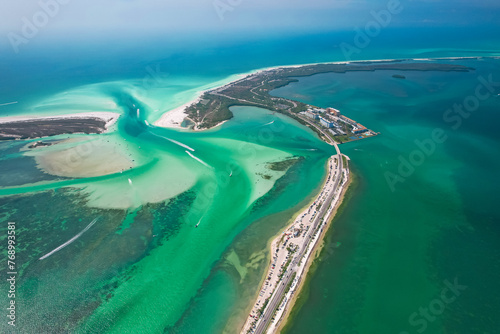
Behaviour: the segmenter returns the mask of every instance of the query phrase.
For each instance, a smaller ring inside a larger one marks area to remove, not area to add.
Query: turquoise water
[[[317,139],[311,131],[298,126],[297,122],[258,108],[234,107],[235,118],[218,129],[203,133],[186,133],[146,126],[135,112],[126,113],[118,125],[118,135],[145,151],[137,155],[143,165],[125,172],[99,177],[52,182],[40,179],[37,184],[24,186],[22,196],[6,196],[18,192],[14,186],[1,189],[4,220],[18,223],[18,240],[24,247],[19,252],[20,272],[18,307],[29,312],[29,317],[20,317],[19,325],[32,331],[123,332],[139,330],[152,333],[182,328],[184,319],[189,315],[197,319],[197,326],[189,320],[189,330],[199,331],[215,317],[221,320],[212,331],[217,332],[225,325],[224,316],[239,316],[242,311],[228,314],[226,304],[237,304],[239,291],[259,280],[259,273],[265,264],[264,243],[257,248],[242,246],[250,242],[255,244],[255,236],[234,244],[234,238],[256,220],[265,219],[266,225],[257,236],[261,240],[267,240],[281,228],[314,192],[323,178],[323,165],[334,149]],[[251,272],[236,281],[233,266],[227,264],[228,251],[245,267],[247,258],[260,251],[261,255],[247,270]],[[70,239],[97,217],[97,223],[73,243],[43,260],[37,260]],[[268,163],[293,157],[303,157],[287,171],[279,172],[269,170]],[[162,200],[151,203],[151,192],[157,191],[156,199],[166,195],[154,187],[159,184],[165,187],[177,187],[180,193],[169,200]],[[129,201],[126,208],[117,207],[116,198]],[[226,299],[209,297],[222,288]],[[194,308],[207,308],[211,311],[192,315]],[[57,294],[52,293],[54,280],[61,284]],[[120,102],[142,105],[128,97]],[[260,225],[255,223],[246,233]],[[299,176],[299,172],[310,176],[305,178]],[[191,157],[186,148],[194,150]],[[52,321],[46,321],[49,313]],[[173,179],[164,174],[172,174]]]
[[[4,72],[15,74],[0,78],[2,100],[19,103],[1,107],[0,115],[29,114],[43,115],[85,111],[111,111],[123,114],[114,132],[102,136],[111,149],[93,136],[83,136],[92,146],[84,158],[98,151],[123,155],[133,162],[133,169],[88,177],[52,176],[36,168],[36,161],[24,154],[19,143],[2,143],[0,200],[3,243],[7,220],[16,222],[18,234],[18,327],[25,332],[214,333],[235,331],[245,319],[267,261],[266,243],[311,199],[324,177],[324,163],[333,150],[296,122],[258,108],[234,108],[235,117],[214,131],[190,133],[147,126],[165,111],[189,101],[199,91],[233,79],[237,74],[268,66],[340,60],[337,34],[320,35],[246,40],[226,45],[151,45],[107,58],[89,49],[86,58],[72,57],[71,52],[41,59],[35,67],[26,53],[3,64]],[[498,306],[495,294],[485,295],[488,280],[479,286],[467,269],[474,264],[483,276],[495,267],[495,196],[494,168],[498,140],[493,129],[496,119],[494,113],[498,100],[491,98],[472,116],[430,158],[392,192],[383,173],[398,170],[398,155],[412,153],[415,138],[425,139],[441,121],[439,114],[475,89],[477,73],[407,73],[407,81],[397,81],[385,73],[321,75],[308,78],[275,92],[322,106],[332,105],[383,135],[340,147],[350,156],[361,183],[339,220],[333,237],[343,244],[318,272],[320,295],[301,311],[295,333],[318,324],[318,332],[357,332],[414,331],[407,319],[417,305],[428,305],[444,279],[463,278],[470,288],[431,326],[455,329],[457,316],[476,328],[487,328],[488,311]],[[490,55],[497,50],[490,40],[472,41],[468,45],[414,40],[419,49],[403,43],[396,47],[383,37],[357,56],[361,59],[480,55]],[[286,171],[273,173],[266,164],[293,157],[303,157]],[[37,260],[77,235],[97,217],[96,223],[71,244],[43,260]],[[466,62],[485,75],[499,67],[492,61]],[[61,167],[81,172],[84,166],[66,161]],[[470,180],[471,168],[479,168],[481,177]],[[488,299],[479,306],[470,300],[476,296]],[[387,308],[380,308],[380,298],[387,300]],[[470,161],[471,149],[478,160]],[[479,212],[480,220],[469,218]]]
[[[380,136],[367,140],[342,145],[340,149],[352,159],[351,165],[359,179],[352,192],[352,196],[329,233],[328,242],[309,285],[309,294],[286,332],[291,333],[470,333],[495,333],[498,327],[497,312],[500,306],[500,296],[497,292],[495,279],[500,273],[498,237],[500,216],[496,205],[500,184],[496,175],[500,165],[500,136],[494,129],[499,120],[500,84],[494,87],[494,92],[455,129],[456,122],[446,122],[442,117],[455,103],[462,104],[468,96],[475,96],[480,76],[499,81],[498,60],[456,61],[477,69],[470,73],[435,73],[405,72],[406,80],[394,79],[390,70],[371,73],[324,74],[306,78],[274,92],[280,96],[300,96],[302,101],[325,107],[333,106],[369,127],[381,132]],[[387,182],[386,172],[398,174],[400,156],[409,161],[411,153],[421,150],[415,140],[428,143],[429,153],[402,182]],[[433,146],[427,140],[435,129],[443,129],[446,140]],[[455,296],[448,289],[443,300],[442,291],[455,281],[461,286]],[[327,245],[340,242],[342,247],[333,249]]]

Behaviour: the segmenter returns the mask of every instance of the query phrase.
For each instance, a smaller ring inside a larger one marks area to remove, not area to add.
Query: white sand
[[[101,137],[97,135],[88,140],[84,140],[81,138],[64,140],[51,146],[26,151],[26,155],[34,157],[38,167],[45,172],[57,176],[82,178],[83,177],[93,177],[117,173],[135,167],[131,157],[127,157],[124,151],[120,146],[116,144],[116,140],[108,137]]]
[[[187,107],[193,104],[198,103],[201,99],[203,93],[202,91],[196,99],[176,108],[165,113],[153,124],[156,126],[171,128],[183,128],[181,125],[184,120],[188,115],[184,112]]]
[[[379,60],[367,60],[345,61],[332,62],[314,63],[291,65],[283,65],[259,69],[246,73],[236,75],[237,79],[227,83],[227,82],[219,86],[205,90],[199,92],[194,100],[188,102],[172,110],[166,112],[153,124],[156,126],[171,128],[186,129],[181,126],[183,121],[188,115],[183,111],[188,107],[199,102],[204,93],[210,91],[219,90],[251,76],[259,74],[263,72],[277,69],[296,68],[312,65],[325,64],[346,64],[369,61],[373,62],[394,61],[399,59],[381,59]],[[216,125],[217,127],[223,123],[220,123]]]
[[[292,297],[297,287],[297,283],[303,278],[302,275],[306,272],[309,265],[309,259],[318,241],[321,240],[326,230],[326,225],[330,223],[334,215],[342,197],[342,193],[348,178],[348,170],[344,169],[340,173],[344,173],[344,182],[337,188],[334,187],[335,181],[339,176],[339,171],[334,167],[338,164],[334,161],[340,157],[335,155],[331,157],[328,163],[329,170],[327,179],[320,193],[311,204],[293,219],[293,223],[288,226],[283,232],[273,239],[271,246],[271,263],[275,265],[275,269],[268,265],[265,282],[262,284],[256,301],[251,310],[248,318],[240,332],[242,334],[247,333],[251,328],[255,328],[260,321],[258,310],[263,306],[265,300],[273,295],[275,290],[281,283],[278,276],[282,273],[282,268],[288,260],[287,256],[290,256],[290,260],[294,259],[295,255],[290,255],[282,241],[289,240],[288,247],[292,244],[299,246],[301,250],[307,249],[304,255],[304,260],[299,261],[296,267],[296,276],[290,289],[285,295],[285,299],[280,304],[275,316],[278,321],[271,321],[266,333],[275,333],[275,330]],[[306,231],[306,227],[313,227],[316,211],[316,203],[323,203],[332,193],[336,194],[328,206],[324,221],[319,227],[324,226],[318,231]],[[296,237],[294,235],[295,228],[299,228],[302,223],[304,228],[300,235]],[[293,268],[292,263],[289,268]],[[289,270],[286,274],[290,274]]]
[[[161,203],[182,193],[193,187],[197,180],[197,173],[196,168],[181,159],[170,157],[166,153],[164,158],[161,159],[149,169],[147,173],[132,173],[128,175],[124,173],[121,177],[111,179],[100,182],[92,182],[80,185],[84,192],[89,194],[87,206],[106,209],[120,209],[135,208],[148,203]],[[203,165],[199,166],[206,169]]]
[[[287,171],[275,171],[268,168],[269,163],[273,162],[282,161],[293,157],[287,152],[257,144],[232,139],[212,138],[206,138],[205,141],[224,148],[228,150],[234,149],[235,147],[239,148],[239,154],[232,157],[239,165],[248,177],[251,184],[253,185],[249,196],[248,206],[249,206],[270,191],[274,185],[277,179],[284,175]],[[263,177],[265,174],[268,178]]]

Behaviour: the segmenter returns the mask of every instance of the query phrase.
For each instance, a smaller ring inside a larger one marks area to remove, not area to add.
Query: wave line
[[[12,102],[0,104],[0,106],[5,106],[15,104],[19,103],[17,102],[19,101],[15,101],[13,102]]]
[[[55,253],[64,248],[73,242],[77,239],[84,233],[89,229],[97,222],[98,218],[96,218],[79,233],[69,240],[63,244],[53,250],[45,255],[39,258],[39,260],[42,260],[50,256]]]
[[[158,137],[163,138],[175,144],[180,146],[193,152],[196,150],[192,148],[187,145],[175,140],[171,139],[167,137],[161,136],[153,133],[153,135]]]
[[[199,158],[195,156],[190,152],[186,150],[185,152],[189,155],[194,159],[201,163],[207,167],[210,168],[214,168],[212,167],[205,162]]]

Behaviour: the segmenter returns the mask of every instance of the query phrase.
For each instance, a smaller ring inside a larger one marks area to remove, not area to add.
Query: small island
[[[391,76],[394,78],[399,79],[406,79],[406,76],[398,74],[395,74]]]
[[[0,119],[0,140],[14,140],[40,138],[66,134],[82,133],[89,134],[99,134],[104,132],[115,122],[121,114],[108,112],[94,112],[92,113],[86,113],[56,116],[46,117],[6,117]],[[41,143],[36,146],[42,146]]]
[[[28,146],[28,148],[32,149],[33,148],[49,146],[53,145],[52,144],[52,143],[40,141],[38,141]]]

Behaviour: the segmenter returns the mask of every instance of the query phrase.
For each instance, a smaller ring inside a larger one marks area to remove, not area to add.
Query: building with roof
[[[326,109],[326,111],[332,115],[336,116],[340,116],[340,111],[334,108],[330,108],[332,107]]]
[[[361,125],[361,126],[357,128],[353,128],[352,132],[355,134],[360,134],[365,132],[369,130],[365,127]]]
[[[315,113],[311,110],[307,110],[305,113],[305,115],[311,118],[316,120],[320,118],[320,116],[316,113]]]
[[[322,117],[320,117],[320,121],[323,126],[329,128],[334,128],[335,126],[335,122],[334,122]]]

